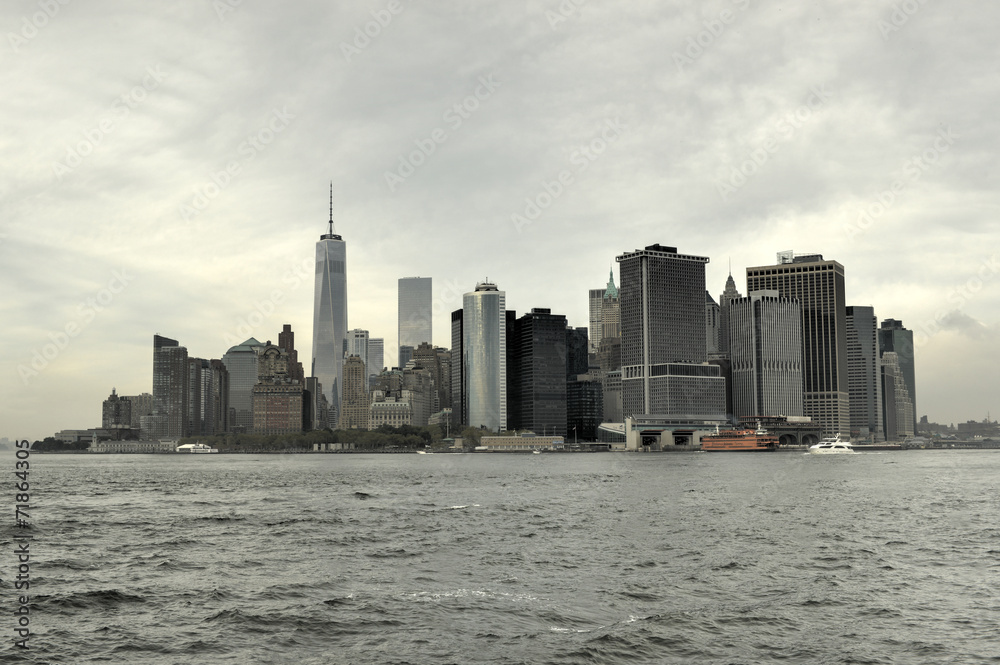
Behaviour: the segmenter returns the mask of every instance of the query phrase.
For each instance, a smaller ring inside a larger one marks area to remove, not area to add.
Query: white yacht
[[[176,452],[181,453],[219,453],[218,449],[209,446],[198,442],[199,443],[181,445],[176,448]]]
[[[842,441],[839,432],[836,436],[824,438],[818,443],[809,447],[809,453],[820,454],[857,454],[851,443],[847,441]]]

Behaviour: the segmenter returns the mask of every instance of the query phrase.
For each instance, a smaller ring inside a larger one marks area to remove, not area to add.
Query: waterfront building
[[[737,418],[742,418],[804,415],[802,362],[801,308],[796,298],[782,296],[776,291],[750,291],[747,297],[735,299],[729,303],[729,362],[732,379],[733,415]]]
[[[825,437],[840,433],[846,437],[850,429],[850,401],[848,385],[846,318],[844,267],[836,261],[826,260],[820,255],[796,255],[791,251],[778,253],[778,264],[747,268],[747,291],[776,290],[781,296],[798,298],[802,312],[804,408],[805,414],[821,427]]]
[[[187,349],[179,345],[178,341],[155,334],[153,338],[153,407],[152,438],[156,439],[168,437],[177,438],[187,436],[186,428],[188,411],[188,362]]]
[[[867,306],[847,306],[846,311],[848,371],[848,384],[850,399],[851,439],[873,443],[884,440],[882,381],[877,322],[873,307]]]
[[[883,407],[883,429],[887,441],[903,441],[914,435],[912,403],[897,353],[890,351],[883,351],[881,358],[881,368]]]
[[[237,433],[248,433],[254,428],[253,407],[253,390],[258,381],[258,353],[265,345],[252,337],[238,345],[231,347],[223,356],[222,361],[229,375],[229,393],[228,400],[230,411],[230,431]]]
[[[505,292],[499,290],[495,284],[488,282],[477,283],[475,291],[464,294],[463,299],[462,327],[463,333],[462,348],[463,382],[462,391],[465,410],[463,422],[475,427],[483,427],[493,430],[507,428],[507,394]]]
[[[132,429],[132,404],[127,398],[118,396],[114,387],[111,394],[102,404],[102,429],[109,431],[114,439],[121,439],[123,434],[130,434]]]
[[[320,430],[328,427],[328,406],[319,381],[317,377],[306,377],[303,394],[303,430]]]
[[[566,434],[567,440],[572,442],[585,441],[595,441],[597,437],[597,430],[603,420],[603,404],[604,400],[602,379],[598,373],[577,374],[567,381],[566,388],[566,413],[567,417]]]
[[[725,386],[718,367],[707,363],[705,320],[705,266],[709,258],[679,254],[676,248],[657,244],[619,256],[621,286],[619,290],[622,334],[622,396],[624,417],[653,413],[674,420],[722,420],[725,416]]]
[[[221,359],[211,359],[210,364],[209,393],[206,403],[207,412],[206,419],[206,433],[216,435],[225,433],[229,431],[229,419],[230,415],[229,402],[229,377],[227,368]],[[302,367],[299,363],[299,372]]]
[[[400,347],[407,346],[412,350],[417,348],[423,343],[432,343],[432,277],[409,277],[398,279],[398,333],[397,342]],[[408,358],[404,361],[401,353],[399,359],[399,369],[405,368]]]
[[[882,321],[878,334],[880,353],[891,352],[895,353],[901,375],[905,383],[911,404],[910,407],[915,416],[916,412],[915,401],[915,373],[913,332],[905,327],[901,321],[893,319],[887,319]],[[913,428],[916,432],[916,423],[914,419]]]
[[[431,414],[435,412],[434,404],[435,400],[433,381],[433,376],[431,370],[417,365],[416,361],[411,361],[405,369],[401,370],[401,399],[411,405],[411,424],[419,428],[427,425]]]
[[[335,426],[341,407],[341,384],[344,348],[348,322],[346,263],[346,244],[342,237],[335,232],[333,222],[332,183],[328,232],[322,235],[316,245],[316,264],[314,298],[312,355],[311,375],[317,377],[324,391],[328,403],[331,428]]]
[[[379,391],[374,391],[369,409],[369,417],[368,430],[376,430],[383,425],[394,427],[400,427],[404,425],[410,425],[412,421],[412,408],[410,403],[394,397],[386,397]]]
[[[439,348],[425,342],[415,349],[412,358],[416,366],[427,370],[430,374],[431,380],[431,409],[433,413],[449,407],[450,403],[448,395],[450,391],[450,367],[448,361],[448,352],[444,349]]]
[[[351,354],[345,359],[343,382],[344,391],[343,398],[343,412],[339,427],[341,429],[367,429],[369,417],[370,394],[368,390],[367,374],[364,363],[360,356]]]
[[[526,429],[547,434],[565,435],[567,420],[567,322],[565,316],[552,314],[549,308],[533,308],[529,313],[516,320],[507,332],[508,416],[507,426],[511,429]],[[574,339],[581,342],[582,358],[586,358],[586,329],[581,329],[581,335],[573,334]]]
[[[451,386],[450,397],[452,412],[452,423],[456,426],[467,424],[466,417],[466,406],[464,384],[463,340],[464,336],[464,313],[461,308],[452,312],[451,317],[451,345],[450,382]]]

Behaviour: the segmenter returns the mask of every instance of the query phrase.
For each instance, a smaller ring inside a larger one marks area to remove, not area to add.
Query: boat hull
[[[765,452],[774,451],[778,445],[777,437],[753,430],[736,430],[723,432],[711,435],[703,436],[701,440],[702,450],[706,452]]]

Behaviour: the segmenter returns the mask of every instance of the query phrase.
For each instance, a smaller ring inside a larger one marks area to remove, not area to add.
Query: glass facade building
[[[884,440],[882,409],[882,384],[877,322],[873,306],[847,306],[846,311],[848,370],[850,405],[851,433],[852,440],[861,440],[872,442]]]
[[[474,291],[463,296],[463,324],[462,362],[464,366],[463,391],[467,414],[465,421],[472,427],[484,427],[492,430],[507,429],[506,338],[505,292],[498,290],[496,285],[491,283],[479,283]]]
[[[398,279],[398,334],[397,343],[399,347],[407,346],[411,347],[411,351],[419,347],[421,343],[432,344],[432,278],[414,277]],[[400,353],[399,368],[403,368],[405,364]]]
[[[311,374],[318,378],[328,402],[331,425],[335,425],[340,413],[342,371],[347,329],[346,244],[342,237],[334,233],[331,213],[329,233],[322,235],[316,246],[312,363]]]
[[[241,344],[230,348],[221,360],[228,373],[228,404],[232,417],[229,426],[234,432],[251,432],[254,426],[253,411],[253,389],[258,381],[258,352],[266,346],[254,338],[250,338]]]

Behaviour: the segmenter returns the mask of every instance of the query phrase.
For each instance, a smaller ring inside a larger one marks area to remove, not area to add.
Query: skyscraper
[[[603,322],[602,309],[606,288],[599,289],[589,289],[588,294],[589,328],[589,353],[596,353],[599,347],[602,336]]]
[[[826,260],[820,255],[794,255],[791,251],[779,253],[777,265],[747,268],[747,291],[776,290],[781,296],[798,298],[802,314],[804,406],[805,415],[822,428],[825,435],[842,434],[847,436],[850,431],[850,402],[848,384],[846,317],[844,267],[836,261]]]
[[[278,346],[284,350],[288,355],[288,372],[289,378],[304,385],[305,379],[304,369],[302,365],[298,360],[297,353],[294,342],[294,333],[291,328],[291,324],[284,324],[282,330],[278,336]]]
[[[368,352],[366,365],[368,374],[369,386],[369,391],[375,379],[385,366],[384,359],[384,338],[369,338],[368,343]]]
[[[464,309],[459,309],[452,312],[451,317],[451,361],[450,365],[452,421],[454,425],[463,425],[468,424],[466,417],[465,367],[463,350],[464,330]]]
[[[721,334],[720,307],[711,295],[706,289],[705,315],[706,319],[706,349],[709,357],[717,356],[719,352]]]
[[[475,291],[463,295],[462,338],[463,390],[466,412],[465,423],[475,427],[483,427],[493,430],[506,428],[507,389],[506,380],[506,331],[505,292],[499,290],[494,283],[485,282],[477,284]]]
[[[422,343],[432,343],[432,278],[414,277],[398,279],[398,338],[397,343],[399,347],[407,346],[411,347],[410,353]],[[399,366],[401,370],[406,365],[400,353]]]
[[[233,411],[229,424],[230,430],[239,433],[248,433],[254,428],[253,409],[253,390],[258,380],[258,353],[265,346],[253,337],[238,345],[230,348],[223,357],[222,361],[229,375],[228,386],[228,407]]]
[[[883,421],[882,376],[879,348],[877,322],[873,307],[867,306],[847,306],[846,311],[848,369],[848,383],[850,402],[851,436],[861,440],[880,441],[884,439]]]
[[[725,418],[725,383],[718,366],[707,364],[705,313],[705,266],[709,258],[679,254],[676,248],[656,244],[617,257],[620,267],[622,394],[623,416],[650,415],[721,420]]]
[[[343,383],[344,388],[343,403],[343,414],[340,425],[340,429],[368,429],[370,394],[368,390],[368,382],[367,371],[361,357],[352,354],[345,359]]]
[[[368,368],[369,346],[369,331],[361,329],[353,329],[347,332],[345,357],[353,356],[357,356],[365,366],[365,373],[366,380],[369,373]]]
[[[803,416],[803,404],[801,310],[797,299],[781,296],[775,291],[754,291],[729,303],[729,332],[734,416],[738,418],[753,416]]]
[[[509,405],[508,415],[516,414],[517,420],[508,423],[511,428],[527,428],[539,434],[565,435],[567,420],[567,324],[565,315],[553,315],[550,309],[534,308],[514,323],[513,329],[507,331],[507,356],[511,380],[508,385],[508,396],[516,396],[517,404]],[[585,348],[585,329],[581,329],[583,335],[576,336]]]
[[[881,357],[881,369],[883,404],[883,419],[885,436],[888,441],[904,441],[915,433],[913,422],[913,406],[899,361],[897,352],[884,351]]]
[[[187,435],[186,424],[188,413],[188,381],[189,377],[187,349],[179,345],[176,340],[154,334],[153,373],[153,438],[180,438]]]
[[[893,319],[887,319],[882,321],[878,334],[880,349],[880,353],[895,352],[900,374],[906,386],[908,396],[914,416],[913,431],[916,432],[915,381],[915,366],[913,336],[912,331],[904,327],[901,321]],[[909,429],[896,426],[900,429]]]
[[[729,307],[731,302],[742,297],[736,287],[734,280],[730,272],[728,277],[724,291],[719,298],[719,337],[718,354],[729,354],[729,341],[728,337],[729,325]]]
[[[327,233],[322,235],[316,245],[316,275],[315,280],[312,363],[311,374],[318,378],[328,402],[332,424],[335,424],[340,412],[342,371],[344,352],[344,343],[347,329],[346,254],[346,244],[340,235],[335,233],[332,216],[333,208],[331,183],[329,228]]]
[[[611,269],[608,283],[603,295],[600,310],[601,325],[600,330],[600,340],[594,345],[595,351],[600,349],[600,341],[610,338],[620,338],[621,334],[620,302],[619,291],[614,282],[613,268]]]

